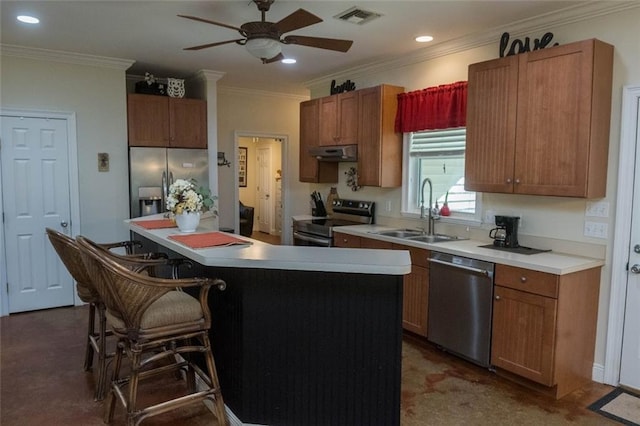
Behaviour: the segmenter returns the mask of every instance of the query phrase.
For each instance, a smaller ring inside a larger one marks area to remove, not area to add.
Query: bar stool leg
[[[95,303],[89,303],[89,315],[87,331],[86,342],[85,356],[84,363],[84,371],[90,371],[92,368],[94,351],[91,339],[91,337],[95,335]]]

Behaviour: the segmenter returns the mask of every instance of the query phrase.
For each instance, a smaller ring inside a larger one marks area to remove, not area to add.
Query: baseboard
[[[604,371],[605,371],[604,365],[600,364],[594,363],[592,369],[592,380],[599,383],[605,383],[604,379],[605,375]]]

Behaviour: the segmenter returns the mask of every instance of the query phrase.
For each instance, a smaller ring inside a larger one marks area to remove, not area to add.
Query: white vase
[[[201,212],[183,212],[183,213],[175,215],[175,220],[180,232],[186,233],[190,233],[194,232],[199,224]]]

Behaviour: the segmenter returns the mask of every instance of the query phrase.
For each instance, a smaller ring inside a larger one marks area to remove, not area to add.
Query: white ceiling
[[[260,21],[260,13],[251,0],[205,1],[101,1],[95,0],[73,1],[3,1],[0,6],[2,44],[40,48],[133,60],[137,61],[126,73],[140,75],[149,70],[158,77],[185,78],[202,69],[226,73],[219,83],[229,86],[306,94],[305,83],[340,70],[372,64],[412,54],[421,49],[431,49],[443,43],[481,33],[493,28],[508,28],[522,21],[584,4],[589,1],[495,1],[465,0],[431,1],[348,1],[276,0],[265,17],[267,21],[276,22],[300,8],[304,9],[322,18],[323,22],[287,34],[354,40],[352,48],[346,53],[293,45],[282,46],[285,56],[297,58],[295,65],[263,64],[247,52],[244,47],[234,43],[197,51],[183,51],[184,47],[240,38],[235,30],[180,18],[177,14],[192,15],[238,27],[246,21]],[[355,6],[384,15],[363,26],[337,20],[333,16]],[[31,26],[15,21],[18,14],[31,14],[42,20],[38,26]],[[436,39],[427,45],[414,42],[414,37],[422,34],[430,34]]]

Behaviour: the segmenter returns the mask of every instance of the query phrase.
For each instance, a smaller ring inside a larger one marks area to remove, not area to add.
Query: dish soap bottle
[[[326,210],[328,215],[331,215],[333,212],[333,200],[339,198],[336,187],[331,187],[330,192],[327,197]]]
[[[440,215],[443,216],[449,216],[450,214],[450,210],[448,206],[448,191],[447,191],[443,205],[441,209],[440,210]]]

